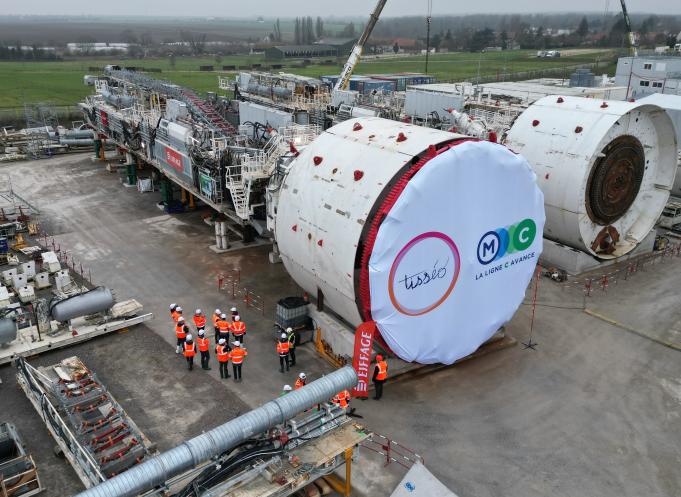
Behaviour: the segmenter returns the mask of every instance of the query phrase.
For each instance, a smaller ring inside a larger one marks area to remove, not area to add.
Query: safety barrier
[[[367,439],[360,444],[362,447],[374,452],[384,457],[386,462],[384,466],[387,466],[394,462],[408,469],[415,463],[426,464],[423,457],[407,447],[383,435],[374,433],[371,438]]]
[[[217,274],[217,281],[218,291],[226,291],[231,295],[232,299],[241,300],[245,303],[246,307],[250,307],[260,311],[263,316],[265,315],[265,299],[261,296],[250,290],[240,287],[240,278],[241,274],[240,269],[232,269]]]
[[[62,250],[61,243],[57,244],[54,238],[48,235],[44,232],[41,231],[36,241],[46,249],[51,249],[57,256],[58,260],[75,273],[79,275],[82,280],[88,282],[90,286],[93,286],[92,279],[91,268],[83,266],[82,261],[77,262],[75,258],[72,254],[70,255],[68,250]]]

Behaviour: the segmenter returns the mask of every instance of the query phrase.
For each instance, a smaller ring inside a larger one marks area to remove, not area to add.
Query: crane
[[[626,6],[625,0],[620,0],[624,20],[627,31],[630,47],[633,53],[634,58],[638,56],[637,44],[634,32],[633,31],[631,22]]]
[[[369,21],[357,42],[354,46],[350,55],[344,66],[339,78],[334,87],[334,91],[347,89],[353,72],[361,57],[364,46],[379,19],[381,13],[388,0],[378,0],[377,4],[370,17]]]

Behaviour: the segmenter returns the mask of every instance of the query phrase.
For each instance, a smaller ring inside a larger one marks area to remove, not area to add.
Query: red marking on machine
[[[169,147],[165,147],[165,160],[171,167],[179,172],[184,173],[184,167],[182,161],[182,156],[177,152]]]
[[[315,156],[313,159],[314,164],[317,166],[321,164],[323,160],[324,159],[320,156]]]
[[[357,181],[361,180],[364,175],[364,172],[360,170],[355,170],[354,173],[354,180]]]

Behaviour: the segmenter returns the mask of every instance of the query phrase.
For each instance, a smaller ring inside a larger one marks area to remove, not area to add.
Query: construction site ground
[[[681,495],[681,299],[681,257],[669,257],[644,266],[625,280],[610,281],[606,291],[595,285],[586,300],[579,281],[562,285],[543,278],[539,283],[533,338],[537,348],[526,349],[532,313],[532,293],[505,330],[519,344],[431,373],[386,384],[383,400],[352,401],[369,429],[393,439],[422,455],[428,468],[460,497],[600,496],[605,497]],[[111,287],[120,298],[135,298],[157,317],[148,323],[33,359],[31,364],[51,364],[75,354],[94,370],[143,431],[163,451],[279,395],[284,383],[292,384],[301,370],[313,380],[332,368],[309,343],[298,348],[298,365],[286,374],[279,373],[273,338],[275,303],[281,296],[301,294],[282,266],[268,263],[268,246],[221,254],[208,250],[214,242],[214,231],[201,220],[204,211],[167,215],[157,208],[159,192],[143,194],[121,185],[119,176],[83,154],[3,166],[18,193],[42,210],[42,228],[91,272],[93,283]],[[243,383],[220,379],[214,358],[212,371],[187,371],[185,361],[175,354],[175,337],[167,310],[172,301],[192,312],[197,306],[208,312],[237,305],[248,327]],[[12,365],[0,367],[0,420],[16,423],[37,463],[47,497],[71,495],[83,488],[68,464],[53,455],[51,438],[16,382]],[[379,455],[364,449],[354,470],[355,495],[388,496],[406,471],[394,463],[387,467]],[[217,290],[216,274],[232,269],[240,269],[240,285],[264,298],[265,314],[231,298],[231,293]]]

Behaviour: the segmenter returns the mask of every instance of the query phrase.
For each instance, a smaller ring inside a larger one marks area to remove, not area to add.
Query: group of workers
[[[212,319],[216,346],[215,351],[220,370],[220,377],[224,379],[230,378],[228,363],[232,362],[234,381],[240,382],[242,378],[242,369],[244,358],[249,354],[243,344],[245,339],[246,329],[245,323],[241,320],[237,309],[232,307],[230,313],[230,319],[217,308],[213,314]],[[210,342],[206,335],[207,318],[201,309],[196,309],[192,319],[197,332],[196,342],[183,315],[183,309],[176,304],[170,304],[170,314],[175,324],[175,332],[177,340],[176,354],[182,353],[186,359],[189,371],[193,369],[194,358],[197,354],[197,348],[201,358],[201,367],[205,370],[210,370]],[[230,345],[230,333],[234,337]]]
[[[215,344],[215,352],[219,364],[220,378],[230,378],[228,363],[232,362],[234,381],[240,382],[242,378],[242,368],[244,360],[248,353],[244,345],[246,325],[241,319],[236,306],[230,309],[230,317],[216,309],[212,316]],[[201,369],[210,370],[210,342],[206,335],[207,318],[201,309],[196,309],[192,319],[198,336],[195,341],[190,329],[185,320],[182,307],[174,303],[170,305],[170,315],[175,324],[175,332],[177,340],[176,354],[182,353],[186,359],[189,371],[193,369],[194,358],[199,352],[201,360]],[[296,334],[292,328],[287,328],[279,337],[275,347],[279,360],[281,373],[288,372],[291,367],[296,365]],[[374,400],[380,400],[383,393],[383,385],[387,378],[387,363],[381,355],[377,355],[372,378],[375,388]],[[351,395],[345,390],[336,395],[332,401],[344,408],[348,407]],[[293,388],[285,384],[282,395],[306,385],[306,373],[300,373]],[[230,333],[234,337],[230,345]]]

